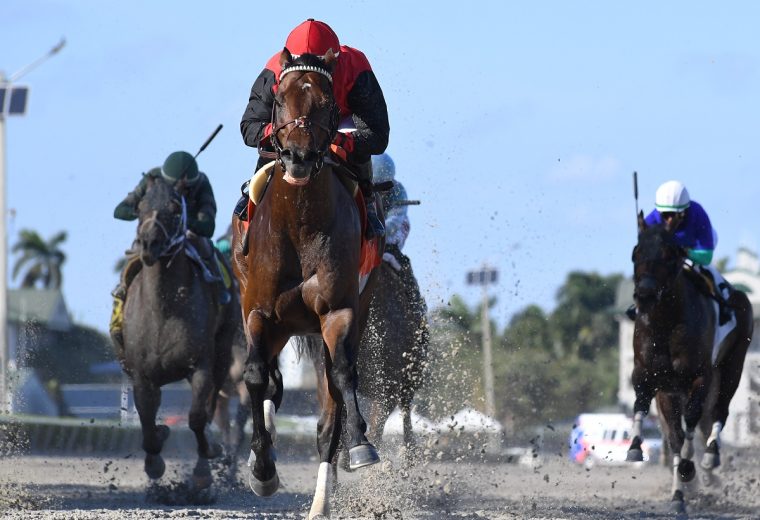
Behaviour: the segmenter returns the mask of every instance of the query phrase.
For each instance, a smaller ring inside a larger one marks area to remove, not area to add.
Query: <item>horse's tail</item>
[[[304,355],[311,360],[316,360],[320,358],[323,352],[324,346],[323,339],[317,335],[309,335],[305,336],[293,336],[293,345],[296,351],[297,357],[299,361]]]

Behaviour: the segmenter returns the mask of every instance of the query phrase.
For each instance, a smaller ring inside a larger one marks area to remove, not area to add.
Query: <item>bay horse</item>
[[[692,480],[695,474],[693,437],[698,424],[706,440],[706,448],[701,465],[708,472],[719,465],[720,433],[727,420],[730,402],[736,391],[741,377],[745,357],[753,332],[753,311],[746,294],[733,289],[727,302],[736,315],[736,326],[721,343],[717,356],[713,356],[715,329],[718,325],[714,303],[697,285],[701,276],[685,266],[686,251],[676,244],[672,232],[662,225],[647,226],[641,212],[638,217],[639,238],[633,253],[635,297],[638,308],[634,330],[634,365],[632,380],[636,396],[631,444],[627,454],[628,461],[642,461],[641,423],[655,397],[664,428],[664,436],[672,454],[673,476],[671,510],[677,513],[685,513],[683,483]],[[687,428],[684,432],[682,418]]]
[[[331,71],[337,57],[329,50],[323,59],[306,53],[294,59],[286,48],[280,56],[281,74],[272,114],[272,140],[277,156],[277,165],[266,190],[247,226],[234,217],[233,264],[240,286],[243,316],[248,348],[248,356],[243,377],[251,398],[253,429],[249,462],[251,469],[249,482],[254,493],[260,496],[271,496],[280,487],[273,448],[274,418],[282,393],[282,382],[273,380],[277,357],[291,336],[318,335],[325,341],[324,365],[317,382],[321,413],[317,429],[317,443],[320,460],[316,489],[309,517],[328,516],[332,469],[345,415],[351,466],[357,468],[377,463],[380,457],[365,436],[366,424],[360,412],[356,394],[357,381],[356,364],[359,340],[365,324],[375,272],[369,272],[364,290],[360,292],[359,268],[362,231],[360,208],[325,156],[337,130],[339,111],[333,94]]]
[[[160,453],[169,433],[167,425],[156,425],[156,416],[161,400],[161,386],[184,379],[189,380],[192,391],[192,402],[188,418],[189,426],[196,436],[198,459],[194,473],[194,485],[200,489],[211,485],[211,476],[207,460],[221,455],[221,447],[207,438],[206,427],[213,415],[216,396],[229,370],[231,345],[235,332],[240,326],[240,312],[237,297],[224,306],[220,304],[218,292],[203,276],[200,266],[187,255],[187,215],[185,201],[175,189],[161,179],[148,178],[147,192],[138,205],[138,227],[136,245],[142,267],[131,283],[124,306],[123,347],[117,353],[123,368],[133,382],[135,405],[141,422],[146,473],[150,479],[161,478],[166,468]]]

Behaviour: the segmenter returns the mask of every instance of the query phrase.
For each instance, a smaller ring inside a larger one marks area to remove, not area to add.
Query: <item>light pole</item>
[[[468,285],[478,285],[482,287],[482,304],[481,317],[483,360],[484,391],[485,395],[485,411],[487,416],[495,418],[494,380],[493,371],[491,337],[489,311],[488,285],[496,283],[498,279],[498,271],[485,265],[480,270],[467,272],[467,281]]]
[[[5,118],[9,115],[25,115],[28,96],[28,87],[13,83],[62,49],[65,44],[64,38],[59,43],[44,55],[24,67],[6,79],[4,74],[0,71],[0,412],[7,413],[11,411],[11,393],[9,388],[8,359],[9,350],[7,324],[8,305],[7,290],[7,267],[8,261],[7,238],[6,177],[6,159]]]

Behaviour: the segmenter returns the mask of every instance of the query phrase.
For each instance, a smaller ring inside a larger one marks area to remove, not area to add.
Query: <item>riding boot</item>
[[[378,215],[374,197],[372,164],[370,160],[367,162],[356,164],[355,172],[356,172],[361,190],[364,197],[367,214],[367,228],[364,236],[368,239],[385,236],[385,228]]]
[[[188,231],[188,235],[193,234],[194,238],[193,243],[196,244],[196,248],[207,268],[218,280],[215,284],[218,288],[219,302],[222,306],[231,302],[231,295],[225,283],[225,278],[216,256],[216,249],[210,239],[193,233],[192,231]]]
[[[109,325],[109,331],[112,341],[118,352],[123,352],[124,347],[123,334],[123,308],[126,298],[126,287],[121,281],[111,293],[113,300],[112,314]]]
[[[233,213],[242,221],[248,221],[248,212],[249,188],[250,180],[247,180],[241,187],[241,196],[238,202],[237,202]]]

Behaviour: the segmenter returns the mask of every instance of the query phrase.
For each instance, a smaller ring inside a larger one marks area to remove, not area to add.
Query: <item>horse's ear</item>
[[[326,66],[326,67],[331,68],[333,67],[336,61],[336,56],[332,48],[331,48],[325,53],[324,58],[324,62]]]
[[[639,234],[640,233],[642,233],[647,227],[646,220],[645,222],[643,211],[639,211],[638,218],[637,216]]]
[[[281,53],[279,63],[281,68],[283,69],[287,67],[292,61],[293,60],[292,55],[286,46]]]

